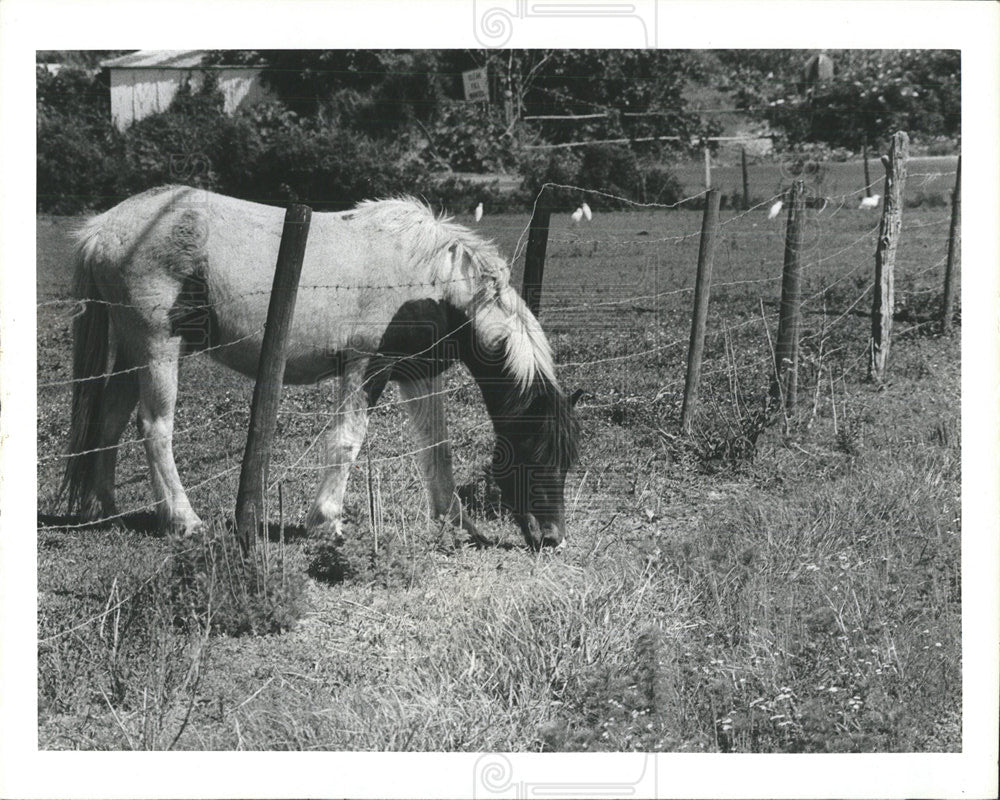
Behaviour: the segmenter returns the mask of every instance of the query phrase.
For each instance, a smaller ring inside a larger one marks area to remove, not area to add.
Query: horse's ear
[[[579,389],[574,390],[570,396],[569,400],[571,407],[575,407],[581,397],[585,394],[585,390],[577,388]]]

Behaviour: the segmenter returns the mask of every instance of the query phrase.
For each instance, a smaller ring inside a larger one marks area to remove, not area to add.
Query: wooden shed
[[[157,50],[142,50],[102,62],[101,66],[109,71],[112,122],[119,130],[123,130],[134,122],[154,113],[166,110],[184,82],[189,81],[192,89],[197,90],[203,83],[208,72],[214,73],[218,79],[218,87],[224,98],[224,111],[229,114],[263,99],[267,93],[260,80],[260,68],[242,66],[202,65],[206,51],[200,50],[173,51]]]

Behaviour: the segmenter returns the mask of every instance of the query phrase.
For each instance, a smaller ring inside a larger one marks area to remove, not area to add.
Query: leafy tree
[[[205,63],[247,64],[262,67],[262,81],[288,109],[304,117],[321,117],[328,122],[362,131],[375,136],[389,135],[415,120],[426,120],[434,115],[439,97],[435,50],[264,50],[260,51],[211,51]]]
[[[791,143],[817,142],[855,149],[884,140],[900,128],[918,136],[958,136],[960,132],[960,51],[920,50],[857,50],[827,51],[834,63],[833,79],[812,83],[803,82],[801,72],[811,51],[778,51],[726,51],[718,55],[721,68],[728,72],[727,87],[732,89],[741,108],[783,130]]]
[[[64,66],[92,71],[100,68],[100,62],[133,52],[129,50],[41,50],[36,52],[36,64],[60,64]]]

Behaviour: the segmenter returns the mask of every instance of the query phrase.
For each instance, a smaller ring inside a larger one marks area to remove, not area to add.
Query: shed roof
[[[173,69],[189,69],[199,67],[207,51],[203,50],[141,50],[101,62],[101,66],[107,68],[138,68]]]

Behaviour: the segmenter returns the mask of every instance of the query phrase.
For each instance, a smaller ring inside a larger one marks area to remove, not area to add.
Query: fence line
[[[821,335],[825,335],[832,327],[851,314],[852,310],[870,293],[874,285],[874,281],[870,281],[866,286],[864,290],[843,312],[833,319],[833,321],[825,325],[823,331],[805,335],[800,338],[800,342],[809,340]]]
[[[904,229],[907,230],[917,229],[927,227],[937,226],[945,223],[950,222],[950,217],[951,216],[929,222],[917,223],[904,223]]]
[[[434,287],[467,281],[467,277],[417,282],[408,282],[396,284],[309,284],[300,286],[299,290],[350,291],[381,290],[385,291],[406,288]],[[36,308],[59,305],[75,305],[80,307],[77,313],[82,313],[88,303],[107,306],[134,309],[151,308],[152,310],[169,309],[173,305],[161,304],[145,305],[137,303],[124,303],[96,298],[64,298],[44,301],[36,304]],[[270,296],[271,288],[245,292],[227,299],[201,304],[184,304],[184,310],[198,310],[209,309],[239,302],[248,297],[259,296]]]
[[[48,526],[38,526],[37,531],[49,529],[71,530],[92,527],[96,525],[120,519],[126,516],[148,510],[154,509],[166,501],[151,501],[141,505],[104,517],[79,523],[69,524],[59,524]],[[222,478],[231,473],[240,469],[241,464],[235,464],[197,483],[187,487],[188,492],[192,492],[211,482]]]
[[[366,459],[365,463],[375,464],[398,460],[421,453],[452,442],[452,437],[445,439],[408,451],[387,456]],[[354,461],[325,463],[309,466],[298,467],[297,472],[306,472],[323,471],[335,466],[350,466],[359,462],[356,458]],[[464,430],[468,432],[476,431],[492,423],[488,420]]]
[[[349,413],[342,403],[330,412],[283,411],[287,417],[311,418],[323,415],[327,420],[300,455],[282,468],[280,476],[270,483],[270,491],[289,476],[328,469],[326,464],[302,466],[303,460],[310,454],[336,419]],[[548,306],[555,313],[590,310],[617,306],[692,292],[695,287],[683,287],[591,303]],[[673,209],[705,195],[705,190],[671,204],[640,202],[599,190],[556,183],[545,183],[535,199],[534,208],[546,187],[575,191],[608,198],[642,209]],[[562,244],[602,244],[606,249],[634,245],[650,246],[693,239],[699,231],[674,236],[626,240],[558,238],[553,241]],[[556,366],[568,369],[625,361],[661,353],[686,342],[685,337],[629,353],[590,360],[565,362]],[[339,291],[386,290],[432,286],[467,280],[460,278],[451,280],[405,283],[390,286],[336,284],[303,286],[302,289]],[[872,291],[874,283],[869,280],[861,293],[818,331],[801,336],[803,342],[825,337],[845,320]],[[803,308],[872,263],[869,255],[861,261],[800,302]],[[880,225],[876,225],[851,243],[805,264],[804,268],[817,266],[837,258],[868,241],[878,232]],[[155,507],[157,503],[153,502],[106,517],[78,524],[50,526],[62,529],[87,528]],[[113,377],[146,368],[140,366],[83,378],[39,383],[39,389]],[[102,303],[109,306],[132,307],[136,305],[99,300],[54,299],[37,303],[37,308],[61,305],[74,305],[82,310],[87,302]],[[382,463],[407,458],[450,442],[450,438],[404,452],[372,459],[370,463]],[[722,228],[786,196],[784,191],[720,222]],[[781,274],[769,277],[712,283],[713,290],[734,286],[770,283],[781,280]],[[258,290],[213,303],[185,307],[190,309],[209,308],[243,301],[252,295],[270,295],[270,290]],[[741,323],[708,333],[709,338],[725,335],[762,322],[760,316],[752,315]],[[218,417],[177,432],[177,436],[184,436],[242,412],[242,409],[231,409]],[[237,339],[180,356],[186,358],[238,344],[263,332],[262,328]],[[191,486],[190,491],[199,489],[240,469],[235,464]],[[828,202],[840,198],[842,209],[847,200],[882,182],[881,178],[859,190],[823,197]],[[594,409],[613,407],[620,403],[649,402],[647,398],[624,397],[611,404],[585,404],[581,407]],[[946,217],[938,220],[904,225],[905,230],[936,227],[950,220]],[[470,380],[455,386],[430,393],[426,396],[454,394],[471,386]],[[924,185],[934,178],[955,175],[954,171],[910,174],[911,178],[925,177]],[[93,453],[146,442],[150,436],[88,451]],[[372,406],[369,413],[401,405],[412,400],[397,399]],[[511,263],[519,257],[527,228],[509,227],[520,230]],[[900,330],[899,336],[934,324],[937,320],[927,320]],[[915,279],[940,267],[944,263],[942,259],[906,278]],[[728,363],[704,371],[705,376],[728,372],[734,365]],[[657,388],[656,398],[670,387],[680,387],[684,380],[678,378]],[[451,335],[453,331],[419,352],[406,357],[415,358],[432,349]],[[924,294],[937,290],[932,287],[926,289],[900,290],[900,294]],[[38,462],[44,463],[67,458],[64,454],[42,456]],[[750,366],[769,363],[771,355],[750,362]],[[81,625],[39,641],[46,641],[77,629]],[[727,236],[757,235],[729,230]],[[869,356],[867,352],[857,358],[859,365]],[[478,430],[487,423],[476,425],[463,433]],[[458,328],[471,324],[471,318]]]
[[[241,337],[221,344],[203,348],[193,352],[179,355],[175,358],[168,358],[153,359],[143,365],[81,378],[73,378],[57,381],[44,382],[37,384],[37,388],[50,388],[58,386],[70,385],[132,373],[145,369],[151,364],[185,360],[201,354],[232,346],[252,338],[263,332],[264,326],[261,327]]]
[[[73,454],[57,453],[38,457],[38,462],[43,463],[56,460],[64,460],[72,457],[92,454],[116,449],[137,444],[142,444],[154,437],[140,437],[142,438],[121,441],[116,445],[111,445],[78,452]],[[231,409],[206,422],[201,423],[179,430],[174,430],[171,437],[175,438],[188,435],[193,431],[199,430],[208,427],[237,414],[247,412],[242,409]]]
[[[281,482],[291,469],[295,468],[316,445],[319,440],[325,433],[336,416],[346,413],[343,406],[349,398],[345,398],[337,409],[338,413],[331,416],[297,460],[283,471],[280,476],[270,483],[267,488],[270,492]],[[474,319],[470,319],[458,326],[455,330],[439,338],[424,349],[405,358],[415,358],[434,349],[439,344],[456,332],[470,325]],[[369,376],[369,380],[380,375],[385,371],[394,369],[397,364],[389,364]]]
[[[705,194],[704,190],[670,204],[650,202],[642,202],[596,189],[552,182],[546,182],[539,189],[533,201],[531,215],[528,223],[522,231],[515,245],[514,252],[511,258],[512,264],[521,256],[522,249],[521,245],[531,226],[530,219],[534,219],[539,200],[547,188],[563,189],[610,198],[640,208],[658,208],[666,210],[675,209],[684,203],[698,198]]]

